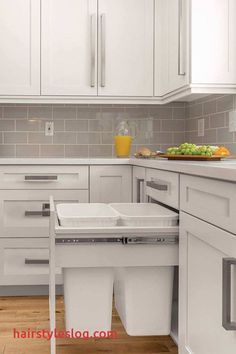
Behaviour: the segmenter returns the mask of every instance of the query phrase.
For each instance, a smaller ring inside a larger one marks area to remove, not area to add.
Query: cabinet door
[[[0,0],[0,26],[1,48],[0,88],[0,95],[40,95],[40,0]]]
[[[153,96],[153,32],[154,0],[99,0],[99,85],[98,92],[100,96]]]
[[[50,195],[54,197],[56,203],[62,203],[66,202],[71,203],[75,202],[79,203],[88,202],[88,190],[0,190],[0,237],[31,237],[48,237],[49,233],[49,215],[42,213],[42,209],[43,203],[48,203]]]
[[[192,0],[192,36],[191,40],[192,54],[192,82],[198,84],[204,83],[213,84],[236,84],[236,68],[235,64],[236,58],[236,4],[235,0]]]
[[[42,0],[42,95],[97,95],[97,4],[97,0]]]
[[[231,354],[235,354],[236,342],[236,241],[236,236],[211,225],[187,214],[181,212],[180,221],[180,252],[179,256],[180,268],[180,303],[179,342],[181,354],[188,354],[192,353],[197,354],[220,354],[224,353]],[[223,327],[223,313],[230,313],[228,320],[234,322],[234,330],[228,330]],[[224,261],[228,264],[227,268],[223,270]]]
[[[91,166],[90,173],[90,203],[113,203],[132,202],[132,189],[131,166]]]
[[[0,285],[45,285],[49,283],[49,244],[48,239],[40,238],[22,238],[18,239],[12,238],[2,238],[0,241]],[[61,269],[57,268],[56,273],[56,279],[58,285],[62,283]]]
[[[187,84],[188,80],[186,52],[186,0],[156,0],[155,5],[155,83],[155,96],[162,96],[173,91],[178,89]]]

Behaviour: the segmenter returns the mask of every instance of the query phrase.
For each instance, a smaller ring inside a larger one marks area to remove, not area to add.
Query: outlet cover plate
[[[198,135],[199,137],[203,137],[204,136],[205,124],[204,118],[200,118],[202,119],[198,119]]]

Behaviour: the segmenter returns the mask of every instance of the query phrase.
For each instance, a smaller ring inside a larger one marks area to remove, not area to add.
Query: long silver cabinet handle
[[[49,259],[33,259],[25,258],[25,264],[28,265],[48,265],[49,263]]]
[[[106,24],[105,21],[106,19],[105,14],[101,14],[101,87],[105,87],[105,76],[106,58],[106,46],[105,29]]]
[[[58,176],[54,175],[27,175],[24,177],[25,181],[56,181],[58,178]]]
[[[236,258],[223,258],[222,263],[222,326],[228,331],[236,331],[236,322],[231,321],[231,274],[232,266],[236,266]]]
[[[90,37],[91,55],[91,66],[90,71],[91,69],[90,76],[90,85],[91,87],[95,87],[95,67],[96,63],[95,59],[96,51],[96,39],[95,37],[96,33],[95,29],[96,21],[96,16],[94,13],[90,18]]]
[[[183,1],[185,0],[178,0],[178,18],[179,22],[178,39],[178,74],[179,76],[183,76],[186,75],[184,65],[184,42],[184,36],[183,17]]]
[[[153,181],[147,181],[146,184],[146,186],[151,188],[156,189],[160,191],[166,191],[168,190],[168,186],[169,185],[160,183]]]
[[[141,203],[141,186],[144,182],[144,179],[137,178],[137,203]]]

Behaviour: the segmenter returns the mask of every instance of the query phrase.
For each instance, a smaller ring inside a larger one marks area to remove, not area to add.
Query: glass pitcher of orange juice
[[[127,121],[121,121],[118,125],[116,129],[116,134],[114,138],[115,148],[115,152],[117,157],[129,157],[130,155],[132,142],[133,138],[131,135],[130,129],[129,125]]]

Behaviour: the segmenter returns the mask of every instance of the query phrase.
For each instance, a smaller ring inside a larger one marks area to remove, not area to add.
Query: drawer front
[[[236,234],[236,224],[235,220],[236,212],[236,184],[232,183],[197,177],[181,175],[180,184],[180,193],[181,197],[180,204],[181,210],[188,212],[190,214]]]
[[[2,166],[0,169],[0,188],[3,189],[88,189],[88,167],[86,166],[16,166]]]
[[[179,209],[179,174],[175,173],[158,170],[150,169],[146,169],[146,195],[157,201],[170,206],[176,209]]]
[[[49,283],[49,258],[48,239],[0,239],[0,285],[41,285]],[[61,269],[57,267],[57,285],[62,283]]]
[[[48,203],[50,195],[52,195],[57,203],[66,202],[79,202],[81,203],[88,202],[88,190],[39,190],[0,190],[0,237],[48,237],[49,231],[49,219],[47,209],[42,214],[42,207],[44,203]]]

